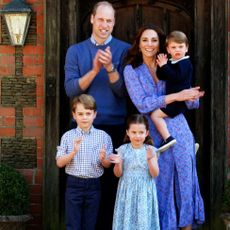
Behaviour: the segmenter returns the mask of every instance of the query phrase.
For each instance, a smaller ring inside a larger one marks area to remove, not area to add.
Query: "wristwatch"
[[[117,71],[117,70],[114,64],[112,64],[112,66],[111,70],[107,71],[108,74],[112,73]]]

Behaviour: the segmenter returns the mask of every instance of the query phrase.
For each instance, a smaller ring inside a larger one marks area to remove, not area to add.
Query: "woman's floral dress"
[[[156,181],[158,200],[160,224],[161,230],[175,230],[192,224],[194,228],[199,224],[203,223],[205,219],[204,212],[204,207],[203,200],[200,193],[196,168],[195,147],[193,135],[183,114],[180,114],[173,118],[166,118],[165,120],[170,133],[177,141],[175,145],[160,155],[158,160],[160,172]],[[163,81],[154,82],[152,77],[146,65],[143,64],[134,69],[131,65],[127,65],[124,70],[125,83],[130,97],[133,103],[142,114],[145,114],[149,121],[151,138],[152,137],[156,147],[163,141],[150,118],[149,114],[156,109],[161,108],[166,106],[165,101],[165,82]],[[197,108],[199,105],[199,100],[186,104],[191,108]]]

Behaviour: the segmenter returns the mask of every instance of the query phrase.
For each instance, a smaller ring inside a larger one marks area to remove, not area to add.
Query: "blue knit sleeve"
[[[114,83],[110,83],[110,86],[115,95],[116,95],[119,97],[123,97],[127,95],[127,93],[124,81],[123,70],[124,70],[123,65],[124,58],[126,54],[129,47],[129,45],[124,43],[121,43],[120,46],[124,46],[125,47],[120,47],[120,50],[124,50],[120,53],[121,52],[114,52],[113,62],[117,69],[119,76],[119,80]],[[117,46],[116,49],[118,49]]]
[[[75,96],[77,96],[83,93],[79,85],[79,81],[78,81],[81,76],[80,75],[78,59],[77,51],[78,53],[77,47],[78,46],[74,45],[70,47],[69,48],[66,55],[65,64],[65,89],[67,96],[71,98]]]
[[[125,94],[126,90],[125,92],[125,87],[124,82],[120,74],[119,75],[119,80],[114,83],[110,83],[110,86],[115,95],[117,95],[119,97],[123,97],[127,94]]]

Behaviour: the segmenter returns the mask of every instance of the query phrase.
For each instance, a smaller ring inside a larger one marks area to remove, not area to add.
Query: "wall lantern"
[[[6,5],[4,7],[0,12],[4,17],[7,27],[10,38],[11,44],[14,46],[23,46],[25,41],[26,36],[27,34],[31,16],[32,9],[23,1],[25,0],[13,0],[13,1]]]

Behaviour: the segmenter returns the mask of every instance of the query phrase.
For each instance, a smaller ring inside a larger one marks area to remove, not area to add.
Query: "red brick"
[[[20,171],[24,176],[29,185],[33,183],[33,171],[30,169],[23,169],[25,170],[20,170]]]
[[[42,25],[38,25],[37,28],[37,34],[44,34],[44,26]]]
[[[44,127],[44,119],[43,117],[25,116],[23,120],[24,125],[27,126],[40,127]]]
[[[2,3],[5,4],[9,3],[11,1],[9,0],[2,0]]]
[[[23,116],[43,116],[44,113],[44,109],[42,108],[23,108]],[[1,111],[0,109],[0,113],[1,115]]]
[[[1,66],[13,65],[14,67],[15,61],[15,57],[11,55],[0,55],[0,60]]]
[[[42,128],[30,127],[26,127],[28,128],[24,128],[23,131],[23,136],[26,137],[40,137],[44,135],[44,129]]]
[[[44,40],[45,40],[44,34],[39,34],[37,37],[37,44],[40,45],[44,44]]]
[[[37,54],[40,55],[44,55],[44,48],[45,50],[44,46],[32,46],[28,45],[24,47],[23,50],[24,55],[30,54],[29,55],[33,54],[33,55]]]
[[[42,25],[44,25],[44,16],[42,15],[37,15],[37,24]]]
[[[15,135],[15,129],[13,128],[4,128],[0,127],[0,137],[14,137]]]
[[[42,170],[37,170],[35,176],[35,184],[41,184],[43,180],[43,174]]]
[[[15,69],[14,65],[4,65],[6,66],[1,66],[0,71],[0,75],[6,76],[11,75],[15,75]]]
[[[27,4],[34,4],[40,2],[39,0],[27,0]]]
[[[44,85],[42,86],[38,86],[37,84],[36,92],[37,96],[43,96],[45,91],[44,89]]]
[[[28,64],[32,65],[35,65],[36,63],[36,56],[34,55],[24,55],[23,58],[23,64],[26,65],[30,65]]]
[[[0,107],[0,115],[3,116],[15,116],[15,110],[16,109],[12,108],[7,107],[9,108],[4,107]]]
[[[42,147],[38,147],[37,145],[37,159],[43,159],[43,145]]]
[[[11,54],[15,54],[15,47],[13,46],[8,46],[10,45],[4,46],[6,45],[0,45],[0,54],[9,54],[7,55]]]
[[[44,66],[42,65],[34,65],[30,66],[32,65],[26,65],[28,66],[24,66],[23,71],[23,75],[29,76],[36,75],[40,75],[44,73]]]
[[[42,196],[41,195],[37,195],[31,194],[30,197],[30,203],[39,203],[37,204],[42,203]]]
[[[37,75],[36,82],[37,86],[43,86],[44,88],[44,79],[43,75]]]
[[[25,55],[23,58],[23,63],[25,66],[28,65],[37,65],[44,64],[44,57],[41,55]]]
[[[40,106],[43,107],[44,105],[44,97],[38,97],[37,100],[37,106],[40,107]]]
[[[42,5],[35,5],[37,6],[33,6],[33,10],[37,12],[38,15],[40,12],[40,14],[44,14],[44,6]]]
[[[3,124],[1,125],[6,126],[15,126],[15,117],[5,117],[3,120]]]
[[[42,148],[44,146],[44,142],[43,138],[41,139],[42,138],[37,138],[37,146],[38,148]]]
[[[37,168],[42,169],[43,167],[43,159],[38,159],[37,157]]]

